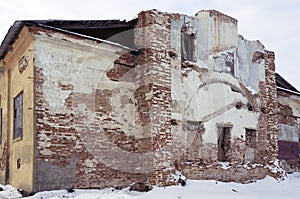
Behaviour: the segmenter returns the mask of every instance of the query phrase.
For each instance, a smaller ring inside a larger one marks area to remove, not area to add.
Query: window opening
[[[183,60],[190,61],[194,62],[195,60],[195,34],[190,31],[189,32],[189,27],[190,28],[188,23],[186,23],[182,26],[181,33],[181,55]]]

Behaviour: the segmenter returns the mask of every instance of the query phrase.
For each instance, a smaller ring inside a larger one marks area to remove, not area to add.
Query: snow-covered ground
[[[294,173],[287,176],[285,180],[279,181],[273,178],[269,177],[250,184],[228,183],[219,182],[211,180],[210,181],[188,180],[186,186],[174,186],[162,188],[163,187],[156,187],[151,191],[144,193],[129,191],[128,189],[118,190],[111,189],[99,190],[82,190],[76,189],[74,193],[69,193],[65,190],[59,190],[38,193],[26,199],[63,199],[67,198],[84,199],[161,199],[197,199],[201,198],[210,199],[208,198],[233,199],[237,198],[240,199],[294,199],[300,198],[300,173]],[[4,190],[0,192],[0,198],[4,199],[8,198],[13,199],[21,198],[21,196],[16,189],[8,185],[6,186],[1,186]]]

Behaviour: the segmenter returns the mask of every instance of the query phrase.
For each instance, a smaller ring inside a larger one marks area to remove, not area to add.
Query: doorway
[[[228,161],[228,156],[230,147],[231,139],[231,132],[232,126],[219,126],[218,131],[218,161],[220,161],[224,162]]]

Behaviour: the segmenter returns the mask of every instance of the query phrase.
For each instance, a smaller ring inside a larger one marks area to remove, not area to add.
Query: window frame
[[[13,120],[14,118],[13,133],[13,140],[20,139],[22,139],[23,135],[23,117],[24,107],[23,109],[24,101],[24,92],[22,91],[15,97],[14,98],[14,113]]]

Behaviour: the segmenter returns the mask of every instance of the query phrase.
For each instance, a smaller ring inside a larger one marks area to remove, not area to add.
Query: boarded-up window
[[[256,134],[256,130],[252,129],[245,129],[246,144],[245,161],[254,161],[255,155],[256,138],[257,137]]]
[[[14,139],[18,138],[22,138],[23,134],[23,91],[14,98],[14,132],[13,137]]]

